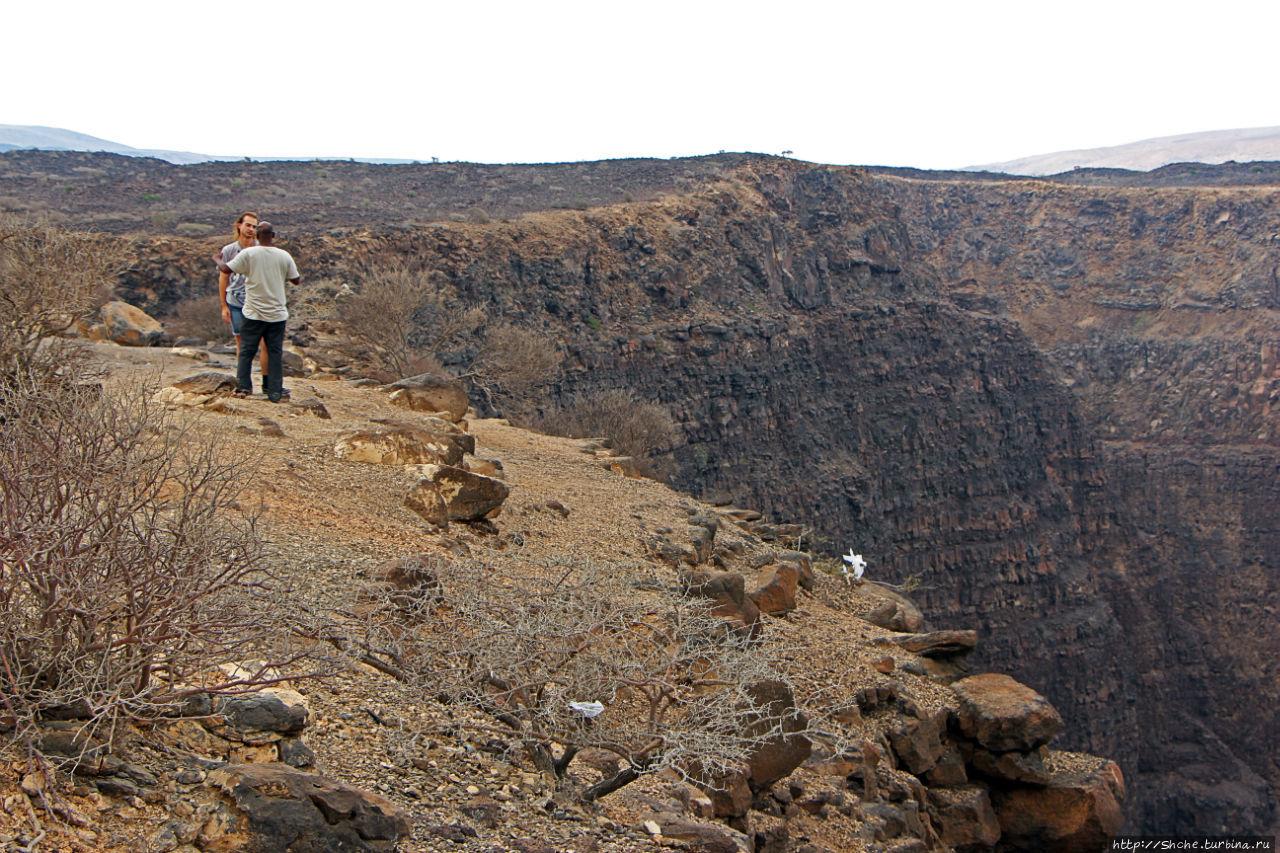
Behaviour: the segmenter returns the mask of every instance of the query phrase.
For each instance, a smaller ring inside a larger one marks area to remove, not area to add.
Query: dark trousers
[[[269,399],[280,398],[283,388],[283,346],[287,321],[265,322],[245,317],[240,332],[241,337],[237,368],[237,382],[239,390],[252,393],[251,368],[256,357],[260,340],[266,350],[268,361],[267,374],[264,379],[264,390]]]

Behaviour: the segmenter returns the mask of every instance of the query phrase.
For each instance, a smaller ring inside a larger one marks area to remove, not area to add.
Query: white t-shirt
[[[246,291],[243,312],[245,317],[263,322],[280,322],[288,319],[285,287],[286,281],[300,277],[295,262],[289,253],[273,246],[252,246],[244,249],[235,256],[228,265],[234,272],[246,275]]]

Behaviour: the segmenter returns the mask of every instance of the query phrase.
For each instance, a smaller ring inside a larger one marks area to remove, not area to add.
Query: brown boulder
[[[893,637],[893,642],[901,648],[927,658],[952,658],[967,655],[975,649],[978,643],[978,635],[976,630],[945,630],[919,634],[909,634]]]
[[[961,787],[930,789],[928,793],[928,811],[934,828],[942,844],[957,851],[989,850],[1001,838],[1001,827],[987,791],[984,787],[969,785]]]
[[[100,308],[100,316],[107,338],[115,343],[127,346],[154,346],[160,344],[165,335],[162,324],[140,309],[121,301],[112,301]]]
[[[759,608],[745,592],[745,581],[741,574],[729,572],[711,573],[700,571],[683,571],[680,576],[683,589],[687,596],[710,599],[712,612],[721,617],[746,629],[753,629],[759,621],[761,613]]]
[[[861,588],[864,592],[880,600],[864,618],[869,622],[885,629],[899,632],[914,633],[925,630],[926,621],[921,611],[907,596],[875,582],[865,583]]]
[[[762,584],[750,597],[761,611],[771,616],[781,616],[795,609],[797,605],[796,595],[800,577],[798,569],[793,563],[780,563],[771,570],[767,569],[762,574]]]
[[[351,461],[395,465],[418,464],[441,464],[455,466],[463,461],[463,451],[460,445],[450,437],[408,427],[396,427],[385,429],[360,431],[341,437],[334,447],[334,456]]]
[[[203,371],[170,383],[172,387],[187,394],[208,395],[231,395],[237,387],[237,379],[233,375],[216,371]]]
[[[998,752],[1017,750],[1030,751],[1048,743],[1065,729],[1062,718],[1049,701],[1032,689],[1003,674],[988,673],[965,678],[951,685],[960,700],[956,715],[960,731],[986,749]]]
[[[509,495],[509,488],[504,482],[448,465],[423,465],[418,468],[423,477],[414,489],[415,494],[434,487],[445,504],[448,519],[454,521],[476,521],[484,518],[500,507]]]
[[[1088,853],[1112,849],[1112,840],[1124,824],[1120,805],[1124,797],[1124,785],[1121,771],[1115,763],[1090,756],[1053,752],[1050,759],[1050,782],[1044,787],[1023,787],[993,791],[993,804],[1002,829],[1002,845],[1012,850],[1035,851],[1039,853]]]
[[[463,384],[455,378],[431,374],[422,374],[404,379],[387,386],[390,402],[420,412],[448,413],[449,419],[456,423],[464,417],[469,406],[469,400]]]

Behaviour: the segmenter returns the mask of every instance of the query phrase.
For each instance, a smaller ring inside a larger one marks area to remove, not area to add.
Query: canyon
[[[831,167],[754,155],[534,166],[222,163],[183,167],[107,155],[13,151],[0,157],[0,203],[8,209],[129,239],[134,261],[116,285],[120,296],[154,313],[211,290],[208,255],[239,208],[257,209],[271,219],[308,280],[297,301],[299,328],[328,324],[325,307],[344,283],[358,288],[363,270],[395,260],[421,270],[461,302],[542,331],[566,353],[552,399],[624,386],[669,408],[680,427],[673,484],[704,500],[759,509],[771,518],[804,524],[821,552],[862,552],[871,577],[909,586],[937,628],[978,628],[983,639],[971,665],[1008,673],[1047,696],[1068,721],[1064,745],[1115,758],[1125,770],[1130,828],[1158,834],[1275,833],[1280,792],[1280,630],[1277,625],[1280,536],[1280,254],[1275,163],[1043,179]]]

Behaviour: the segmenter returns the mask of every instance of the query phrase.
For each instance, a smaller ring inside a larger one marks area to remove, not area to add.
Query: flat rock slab
[[[961,732],[987,749],[998,752],[1015,750],[1030,751],[1047,744],[1065,729],[1063,720],[1051,703],[1036,691],[1004,674],[988,673],[965,678],[951,685],[961,702],[956,713]]]
[[[217,371],[203,371],[170,383],[172,387],[189,394],[220,395],[228,395],[234,392],[237,386],[236,377],[230,374]]]
[[[978,634],[976,630],[946,630],[919,634],[907,634],[891,638],[894,643],[904,649],[928,658],[948,658],[966,655],[973,651],[978,643]]]

